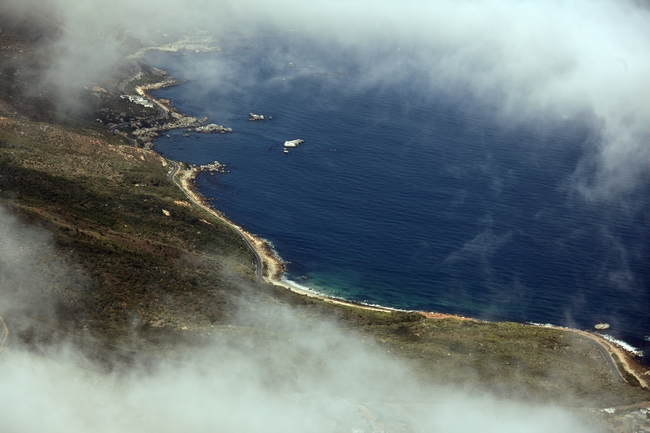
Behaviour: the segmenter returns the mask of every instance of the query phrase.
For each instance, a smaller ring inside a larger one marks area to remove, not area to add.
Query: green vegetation
[[[169,342],[203,342],[205,329],[222,329],[227,324],[236,325],[241,332],[229,330],[229,334],[267,342],[270,331],[282,334],[282,324],[267,316],[240,316],[237,311],[261,311],[270,306],[284,305],[292,308],[303,323],[333,320],[352,332],[360,333],[362,340],[405,360],[423,380],[460,384],[477,382],[502,393],[555,400],[569,393],[582,399],[610,404],[647,398],[643,391],[615,382],[599,351],[585,339],[567,332],[508,323],[487,323],[449,319],[427,319],[417,313],[387,313],[327,303],[254,281],[254,257],[234,231],[204,211],[190,205],[180,190],[167,178],[163,159],[153,152],[130,147],[115,136],[89,128],[85,133],[56,125],[46,125],[23,120],[5,122],[0,132],[0,203],[28,223],[41,225],[52,235],[57,254],[72,266],[79,265],[82,277],[48,291],[24,293],[26,304],[49,308],[57,314],[45,316],[39,307],[25,313],[34,324],[23,336],[34,339],[34,328],[70,333],[84,328],[95,340],[127,349],[153,354],[167,351]],[[48,272],[59,272],[54,265]]]
[[[47,283],[0,296],[12,296],[20,311],[0,311],[11,329],[9,345],[25,343],[34,348],[44,342],[71,341],[88,351],[99,365],[110,360],[128,363],[138,356],[176,357],[182,347],[246,342],[251,347],[285,352],[287,359],[300,359],[298,349],[289,344],[287,324],[273,311],[288,307],[305,330],[323,321],[333,322],[358,338],[358,342],[405,361],[424,383],[476,384],[506,395],[579,405],[614,405],[649,399],[649,392],[615,381],[599,351],[586,338],[567,332],[512,323],[489,323],[451,319],[428,319],[417,313],[388,313],[329,303],[255,281],[253,256],[236,232],[206,212],[191,205],[177,186],[167,179],[168,166],[157,153],[133,147],[95,120],[111,110],[125,112],[137,108],[118,100],[117,83],[130,74],[127,64],[105,79],[106,96],[96,97],[84,116],[57,116],[48,97],[26,102],[21,96],[25,83],[3,73],[0,83],[0,154],[0,204],[26,225],[42,228],[50,237],[50,249],[37,254],[39,276]],[[270,365],[278,379],[290,377],[297,365],[288,361],[286,365]],[[45,61],[34,59],[32,79],[37,80]],[[0,60],[0,69],[7,72],[11,62]]]
[[[640,387],[641,385],[638,379],[625,368],[619,357],[614,353],[612,356],[615,362],[625,381],[631,385],[636,387]]]

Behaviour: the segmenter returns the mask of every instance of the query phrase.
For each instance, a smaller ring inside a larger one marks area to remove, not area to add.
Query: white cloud
[[[414,1],[360,1],[299,2],[288,0],[270,3],[261,1],[137,2],[96,0],[89,2],[53,0],[66,25],[59,58],[51,76],[60,83],[75,84],[94,77],[117,59],[117,47],[110,32],[127,31],[146,40],[150,35],[198,27],[221,33],[226,30],[281,29],[301,28],[303,36],[338,49],[353,51],[368,81],[403,79],[413,74],[427,74],[433,89],[465,89],[496,106],[508,118],[530,121],[548,115],[585,120],[585,114],[593,119],[594,152],[586,152],[585,158],[576,171],[576,184],[586,197],[601,198],[632,190],[637,183],[646,181],[650,170],[650,105],[650,11],[629,1],[591,0],[530,2],[518,0]]]

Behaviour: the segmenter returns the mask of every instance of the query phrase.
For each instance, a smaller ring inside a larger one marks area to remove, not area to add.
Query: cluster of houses
[[[121,98],[148,108],[154,108],[154,106],[152,102],[141,96],[123,95],[122,94]]]

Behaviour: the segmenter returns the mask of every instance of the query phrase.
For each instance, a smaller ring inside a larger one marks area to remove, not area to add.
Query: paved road
[[[140,65],[136,62],[135,61],[131,61],[131,62],[135,67],[135,72],[130,76],[121,82],[118,86],[118,88],[123,95],[125,91],[123,88],[139,74],[141,73],[141,69]]]
[[[263,273],[263,261],[261,256],[244,234],[240,230],[233,226],[242,239],[253,253],[256,260],[256,277],[260,282],[264,282]],[[197,206],[202,207],[202,205],[194,200],[182,187],[176,180],[175,177],[180,168],[179,164],[174,161],[169,161],[172,168],[168,175],[168,179],[176,184],[190,201]],[[118,85],[120,92],[124,93],[124,87],[138,75],[142,71],[140,66],[137,62],[133,61],[132,62],[135,67],[134,73]],[[135,123],[136,122],[125,122],[111,127],[110,131],[115,134],[120,129]],[[166,116],[166,112],[161,105],[154,100],[154,103],[159,111],[159,116],[152,120],[157,120]],[[136,146],[136,141],[124,135],[132,146]]]
[[[261,256],[248,239],[240,230],[233,226],[242,239],[248,247],[253,253],[255,257],[256,261],[256,272],[255,272],[257,280],[264,283],[263,272],[263,261]],[[194,200],[176,180],[174,176],[176,175],[180,168],[179,164],[175,161],[168,160],[172,168],[168,175],[168,179],[175,183],[181,190],[190,201],[195,205],[199,207],[203,207],[202,205]],[[226,221],[226,222],[232,226],[232,224]]]
[[[125,134],[121,132],[118,132],[117,130],[125,127],[131,125],[131,122],[125,122],[127,123],[123,123],[116,125],[115,125],[110,128],[110,132],[113,133],[118,134],[124,137],[128,141],[130,145],[135,147],[137,143],[135,142],[137,141],[129,137]]]
[[[597,347],[604,357],[606,362],[610,368],[617,381],[622,382],[626,382],[622,376],[614,360],[608,350],[606,346],[601,343],[595,335],[589,332],[581,330],[575,329],[566,328],[558,327],[553,327],[554,329],[558,329],[576,333],[580,335],[589,339],[589,341]]]
[[[127,78],[121,82],[118,86],[118,88],[123,95],[125,92],[124,87],[131,81],[137,77],[141,72],[141,68],[139,64],[135,61],[131,61],[135,68],[135,71]],[[150,119],[151,120],[158,120],[164,118],[167,114],[164,108],[156,101],[152,100],[159,112],[158,116]],[[134,121],[132,122],[126,122],[114,125],[110,128],[110,132],[114,133],[118,130],[134,124],[139,121]],[[126,134],[120,133],[122,135],[127,139],[132,146],[136,146],[137,143],[136,140],[129,138]]]
[[[139,74],[141,73],[141,68],[139,64],[135,61],[131,61],[135,68],[134,72],[127,78],[121,82],[118,86],[119,91],[123,94],[125,93],[124,87],[131,81]],[[110,133],[117,133],[117,129],[118,130],[131,125],[131,124],[135,122],[126,122],[119,124],[115,125],[110,128]],[[118,133],[127,139],[132,146],[136,146],[136,141],[130,138],[122,133]]]
[[[179,169],[179,166],[177,162],[173,161],[169,161],[171,166],[172,166],[172,170],[170,171],[168,175],[168,179],[172,181],[178,185],[180,189],[180,185],[177,184],[174,178]],[[183,192],[185,192],[184,189]]]
[[[141,67],[136,61],[131,61],[135,68],[135,70],[133,74],[121,82],[118,86],[119,90],[123,95],[125,92],[124,87],[131,81],[137,77],[142,71]],[[151,100],[159,110],[159,116],[152,120],[157,120],[165,117],[167,113],[163,107],[155,100]],[[125,126],[131,123],[126,123],[124,124],[120,124]]]
[[[623,378],[618,369],[615,362],[606,347],[599,342],[593,338],[590,338],[590,341],[598,348],[605,358],[613,373],[616,378],[618,382],[625,382],[624,378]]]

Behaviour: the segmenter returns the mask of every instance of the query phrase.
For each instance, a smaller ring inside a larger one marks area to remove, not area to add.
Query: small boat
[[[599,323],[594,326],[594,328],[597,330],[605,330],[610,328],[610,325],[607,323]]]

